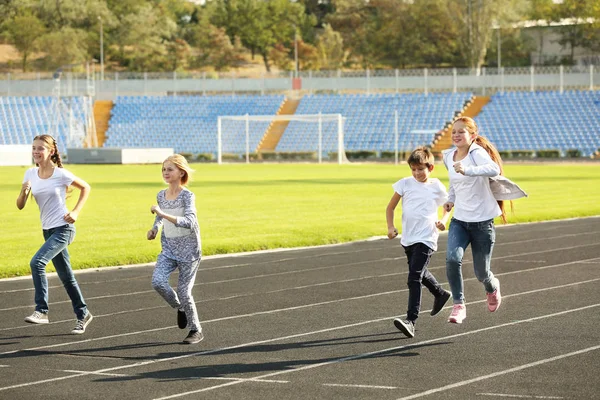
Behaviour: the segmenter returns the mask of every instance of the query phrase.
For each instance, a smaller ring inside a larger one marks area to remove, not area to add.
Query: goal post
[[[240,154],[240,159],[245,158],[245,163],[250,163],[251,159],[250,155],[258,151],[260,142],[271,125],[278,121],[285,121],[289,123],[283,132],[282,140],[297,135],[300,140],[286,149],[289,153],[307,151],[314,152],[319,163],[323,162],[323,152],[337,152],[337,164],[348,163],[345,152],[344,141],[344,120],[341,114],[320,114],[262,115],[243,115],[219,116],[217,122],[217,164],[223,164],[223,154]]]

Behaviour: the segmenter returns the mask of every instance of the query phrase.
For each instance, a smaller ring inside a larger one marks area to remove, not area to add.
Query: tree
[[[588,0],[565,0],[557,5],[556,16],[556,20],[562,20],[568,22],[560,27],[562,37],[558,42],[564,47],[569,46],[570,50],[570,63],[575,64],[574,53],[576,47],[581,47],[593,49],[598,49],[600,46],[597,41],[600,37],[598,29],[600,22],[597,20],[588,20],[595,16],[596,18],[600,16],[600,7],[596,1]]]
[[[343,40],[341,34],[333,29],[330,24],[325,24],[323,32],[318,37],[316,46],[317,50],[318,61],[321,68],[328,70],[336,70],[340,68],[345,61],[346,55],[343,44]]]
[[[28,58],[31,53],[37,49],[38,39],[45,33],[45,28],[40,20],[34,15],[27,13],[23,15],[17,15],[6,24],[6,28],[11,42],[21,54],[22,58],[22,69],[24,73],[26,71]]]
[[[371,34],[378,31],[380,26],[376,13],[377,7],[364,0],[333,0],[333,4],[335,8],[335,13],[329,14],[326,19],[333,29],[341,34],[344,44],[347,46],[349,58],[356,59],[362,63],[363,67],[373,65],[376,61],[376,49],[373,38]],[[403,3],[397,2],[398,7],[402,7]]]
[[[87,32],[69,27],[62,28],[48,33],[41,38],[41,43],[47,55],[47,66],[53,69],[64,65],[73,64],[82,64],[88,60],[88,51],[86,39],[87,37]]]
[[[192,43],[198,48],[197,55],[194,60],[194,66],[202,68],[212,66],[218,71],[228,70],[231,67],[236,67],[241,63],[243,50],[239,38],[232,43],[224,28],[219,28],[211,24],[206,21],[206,23],[198,23],[194,32]]]
[[[290,49],[289,43],[293,40],[295,26],[301,26],[304,20],[303,16],[304,11],[302,5],[285,0],[272,0],[268,1],[256,0],[218,0],[213,20],[214,25],[224,27],[230,38],[239,37],[243,45],[253,52],[262,56],[266,70],[270,71],[270,52],[277,44],[281,44]]]
[[[555,13],[555,9],[554,5],[553,0],[531,0],[531,7],[529,11],[528,15],[531,20],[538,21],[544,21],[549,24],[552,20]],[[543,64],[544,62],[543,58],[544,44],[544,29],[540,29],[539,41],[538,45],[539,51],[538,64]]]
[[[527,0],[451,0],[450,9],[454,23],[463,28],[460,33],[461,39],[459,43],[460,45],[464,60],[470,68],[479,70],[483,63],[492,38],[492,31],[494,26],[506,26],[520,20],[527,14],[528,6]]]
[[[177,28],[175,22],[162,13],[158,9],[154,9],[149,4],[142,7],[137,13],[128,15],[123,18],[122,24],[128,28],[123,43],[126,47],[125,54],[128,59],[133,70],[146,71],[160,69],[171,69],[167,61],[168,45]]]

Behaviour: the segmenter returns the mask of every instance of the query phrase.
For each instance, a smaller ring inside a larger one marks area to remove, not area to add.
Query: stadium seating
[[[220,96],[170,96],[154,97],[136,96],[116,98],[104,147],[171,147],[177,152],[192,153],[217,153],[217,117],[221,115],[275,115],[284,100],[284,95],[253,96]],[[577,149],[586,157],[592,155],[600,146],[600,91],[546,91],[542,92],[511,92],[494,94],[476,119],[482,134],[486,136],[502,151],[527,150],[560,150],[564,156],[569,149]],[[469,92],[456,93],[402,94],[306,95],[301,100],[295,114],[343,114],[345,150],[393,151],[395,147],[394,126],[394,112],[398,110],[399,150],[410,150],[419,145],[430,144],[435,132],[439,131],[472,96]],[[30,144],[33,136],[49,132],[53,122],[52,97],[0,97],[0,144]],[[317,151],[318,123],[291,121],[277,147],[276,151]],[[223,153],[245,153],[245,121],[223,121]],[[323,155],[337,151],[337,122],[322,122]],[[253,122],[249,126],[249,148],[251,152],[255,150],[270,122]],[[69,127],[65,118],[58,118],[58,149],[64,154],[67,146]],[[85,119],[83,98],[73,97],[73,118],[83,124]]]
[[[54,112],[54,97],[0,97],[0,144],[31,144],[33,136],[50,133],[53,122],[58,127],[57,144],[61,153],[65,154],[68,141],[69,124],[67,118],[60,113]],[[81,123],[85,124],[84,102],[82,97],[70,97],[72,104],[72,117]],[[81,147],[83,144],[70,144],[74,147]]]
[[[252,96],[226,96],[164,96],[160,97],[128,96],[117,97],[113,108],[105,147],[159,147],[174,148],[175,152],[196,154],[203,153],[216,153],[217,145],[217,116],[234,115],[275,115],[284,99],[284,95]],[[223,138],[223,153],[244,154],[246,146],[244,121],[224,121],[222,126]],[[250,126],[249,133],[250,151],[254,151],[270,122],[253,122]]]
[[[398,110],[398,150],[410,150],[417,146],[431,144],[435,133],[444,127],[445,123],[452,120],[455,112],[461,110],[466,100],[472,97],[471,93],[463,92],[459,93],[407,94],[367,94],[345,95],[312,95],[303,97],[295,114],[342,114],[344,118],[344,141],[346,150],[395,151],[395,111]],[[286,131],[277,147],[277,151],[314,151],[318,149],[318,124],[292,121]],[[322,147],[324,155],[328,152],[337,150],[337,122],[323,122],[322,127],[323,143]]]
[[[563,156],[568,149],[578,149],[583,156],[590,157],[600,146],[600,91],[545,91],[543,92],[509,92],[495,94],[475,119],[479,126],[481,134],[490,139],[500,151],[529,150],[560,150]]]

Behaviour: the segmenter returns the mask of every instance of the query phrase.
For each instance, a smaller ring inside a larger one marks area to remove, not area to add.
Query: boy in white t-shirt
[[[388,238],[392,239],[397,236],[398,232],[394,225],[394,210],[402,198],[402,229],[401,242],[407,256],[409,268],[408,281],[409,295],[407,316],[405,320],[398,318],[394,318],[394,325],[408,337],[414,337],[415,323],[420,309],[422,284],[435,296],[431,316],[438,314],[451,296],[450,292],[444,290],[427,268],[433,253],[437,250],[438,230],[444,231],[449,215],[444,209],[442,220],[438,220],[438,208],[447,201],[448,195],[444,186],[438,179],[429,177],[434,168],[434,156],[427,147],[419,147],[412,152],[407,160],[412,172],[412,176],[401,179],[392,186],[395,192],[386,209],[386,216],[388,228]]]

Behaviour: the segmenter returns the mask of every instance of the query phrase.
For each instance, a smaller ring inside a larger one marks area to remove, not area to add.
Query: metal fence
[[[377,70],[347,71],[310,71],[271,73],[253,76],[236,72],[217,73],[197,72],[170,72],[166,73],[134,72],[105,72],[103,81],[98,73],[94,74],[91,88],[85,73],[66,72],[62,75],[61,90],[63,96],[78,95],[91,95],[100,100],[110,100],[121,95],[136,96],[230,94],[265,94],[284,93],[296,88],[308,94],[323,93],[424,92],[445,92],[470,91],[480,95],[487,95],[497,92],[508,91],[569,90],[593,90],[600,82],[600,69],[590,65],[580,66],[570,66],[498,68],[464,69],[453,68],[439,69]],[[0,96],[51,96],[56,85],[51,72],[11,73],[0,74]]]

